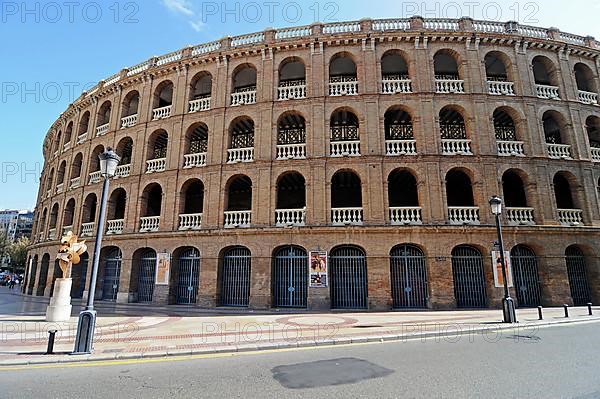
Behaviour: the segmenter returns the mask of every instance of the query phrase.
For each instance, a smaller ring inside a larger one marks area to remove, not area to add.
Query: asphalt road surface
[[[505,331],[500,335],[493,332],[456,335],[444,338],[316,348],[231,355],[218,354],[196,359],[144,359],[71,367],[60,365],[35,369],[0,370],[0,398],[228,398],[411,398],[415,397],[432,398],[600,398],[600,323],[590,322],[542,328]]]

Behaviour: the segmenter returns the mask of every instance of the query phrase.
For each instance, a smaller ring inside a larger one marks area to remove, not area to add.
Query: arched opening
[[[586,65],[582,63],[577,63],[574,68],[575,79],[578,90],[582,92],[593,94],[593,97],[596,97],[598,93],[593,73],[591,69]],[[585,98],[580,95],[580,99],[585,99]]]
[[[29,274],[29,278],[27,284],[27,292],[26,290],[27,295],[33,295],[33,290],[35,285],[35,281],[37,276],[38,263],[39,261],[38,254],[33,257]]]
[[[232,79],[232,84],[233,88],[231,98],[231,105],[234,106],[236,105],[251,104],[256,102],[257,78],[257,72],[255,67],[250,64],[244,64],[237,67],[234,71]]]
[[[410,308],[427,308],[428,302],[428,280],[425,259],[425,255],[421,249],[415,245],[405,244],[394,246],[390,253],[390,266],[393,308],[397,309]]]
[[[358,118],[354,112],[346,108],[342,108],[333,112],[330,119],[330,154],[332,157],[349,156],[356,156],[360,155],[360,143],[359,122]]]
[[[493,51],[486,54],[484,59],[486,71],[486,78],[488,82],[505,82],[512,81],[509,77],[507,69],[510,65],[510,61],[508,57],[504,54],[497,51]]]
[[[58,203],[55,203],[52,208],[51,210],[50,217],[50,221],[49,226],[50,230],[55,229],[56,229],[59,211],[59,207]],[[56,239],[56,236],[51,238]]]
[[[487,307],[486,287],[484,273],[483,257],[478,249],[468,246],[463,245],[455,247],[452,251],[452,265],[455,297],[458,308],[483,308]]]
[[[434,56],[434,74],[436,80],[461,80],[459,68],[458,63],[458,58],[457,54],[450,50],[439,50]]]
[[[37,284],[36,296],[43,296],[47,283],[48,274],[50,261],[50,255],[47,253],[42,256],[41,264],[40,273]]]
[[[306,150],[306,125],[304,117],[298,113],[293,111],[291,112],[286,112],[279,117],[277,124],[277,159],[300,159],[305,158]]]
[[[172,298],[174,295],[174,302],[177,304],[191,305],[197,302],[200,272],[200,252],[194,247],[177,248],[174,252],[174,266],[171,273],[170,279],[171,291],[169,303],[173,303]],[[175,292],[173,294],[173,287]]]
[[[46,191],[49,196],[51,194],[53,189],[54,175],[54,168],[52,168],[49,173],[46,182]]]
[[[565,259],[571,295],[575,306],[584,306],[591,302],[591,292],[588,277],[586,261],[583,251],[578,246],[572,245],[567,248],[565,252]]]
[[[412,173],[406,170],[393,170],[388,177],[388,198],[390,207],[419,207],[419,202],[417,185],[417,181]]]
[[[290,245],[281,247],[274,251],[272,261],[272,281],[273,307],[296,308],[307,308],[308,284],[308,256],[305,249],[297,246]]]
[[[461,170],[453,169],[448,172],[446,176],[446,185],[447,205],[450,207],[471,207],[475,206],[472,184],[471,180],[467,174]]]
[[[63,229],[67,231],[60,232],[63,233],[68,232],[68,230],[72,230],[73,228],[74,221],[75,205],[75,201],[72,197],[67,203],[64,210],[63,221],[63,227],[67,227],[70,229]]]
[[[57,186],[60,186],[64,184],[65,177],[66,171],[66,161],[63,160],[60,164],[59,167],[57,175]],[[60,192],[62,187],[57,187],[57,192]]]
[[[538,273],[537,257],[531,249],[523,245],[518,245],[513,247],[510,253],[514,284],[517,295],[518,307],[536,307],[541,305],[540,288],[540,281]]]
[[[539,85],[554,86],[558,86],[558,79],[557,72],[556,68],[554,64],[549,58],[542,56],[536,56],[532,61],[532,65],[535,83]]]
[[[229,182],[227,186],[227,202],[226,207],[227,211],[247,211],[251,210],[252,202],[252,182],[249,177],[242,175],[233,177]]]
[[[85,111],[80,120],[78,130],[78,136],[79,136],[84,137],[87,133],[89,129],[89,124],[91,115],[89,111]],[[79,137],[78,137],[78,141],[79,141]]]
[[[508,141],[512,142],[517,141],[517,132],[515,123],[512,117],[504,108],[499,108],[494,111],[493,116],[493,121],[495,136],[497,141]]]
[[[42,234],[40,234],[40,236],[43,235],[43,231],[44,232],[46,228],[47,216],[48,211],[45,207],[41,215],[41,219],[40,220],[38,229]]]
[[[110,117],[111,109],[112,105],[110,101],[105,101],[99,109],[97,117],[97,125],[96,123],[97,131],[97,135],[105,134],[108,130],[108,125],[110,121]]]
[[[153,119],[158,119],[170,116],[171,111],[171,107],[173,103],[173,99],[174,85],[169,79],[160,83],[156,88],[154,93],[153,102]]]
[[[164,130],[161,129],[154,132],[150,137],[149,142],[148,153],[147,160],[153,160],[166,159],[167,155],[168,143],[169,138],[168,133]]]
[[[304,177],[299,173],[295,172],[286,173],[278,178],[277,183],[277,194],[276,209],[281,210],[287,210],[302,209],[306,207],[305,181]]]
[[[589,116],[586,120],[586,129],[588,137],[589,144],[592,150],[592,159],[596,161],[600,161],[600,118],[593,116]]]
[[[190,89],[190,101],[194,101],[202,99],[206,99],[211,97],[212,85],[212,76],[209,72],[203,71],[195,75],[191,82]]]
[[[306,98],[306,89],[305,66],[302,60],[297,57],[290,57],[281,62],[279,69],[279,76],[278,99],[281,100],[301,98]]]
[[[566,124],[563,117],[558,112],[554,111],[546,111],[543,115],[543,127],[545,138],[547,144],[566,144],[563,136],[563,131]]]
[[[82,298],[84,292],[86,288],[86,279],[89,260],[89,256],[88,252],[86,252],[80,256],[80,262],[78,265],[74,265],[72,269],[72,277],[71,298]]]
[[[138,302],[143,303],[151,303],[153,299],[157,261],[157,252],[150,248],[137,249],[133,256],[133,264],[129,291]]]
[[[180,221],[179,230],[196,230],[201,228],[202,217],[204,202],[204,184],[198,179],[191,179],[184,184],[181,191],[180,210]]]
[[[358,94],[358,89],[357,68],[352,56],[350,53],[343,52],[335,55],[330,59],[329,68],[329,96],[355,95]]]
[[[412,118],[410,114],[401,107],[391,107],[384,113],[384,128],[386,141],[403,140],[413,140],[414,136]]]
[[[108,301],[115,302],[119,291],[122,256],[121,250],[117,247],[107,247],[101,249],[101,256],[99,278],[98,285],[102,290],[98,293],[103,300]]]
[[[219,289],[219,302],[221,306],[229,306],[246,307],[249,305],[250,289],[251,267],[251,253],[248,248],[240,246],[225,248],[221,260],[221,264],[219,269],[220,275],[218,279],[220,282]]]
[[[116,150],[117,154],[121,157],[120,164],[122,166],[126,166],[132,164],[133,146],[133,141],[131,137],[126,137],[121,139],[118,144]],[[117,169],[117,176],[122,177],[127,177],[125,176],[119,176],[119,172]]]
[[[331,183],[331,193],[332,223],[335,225],[358,224],[362,224],[362,188],[361,181],[358,175],[352,171],[344,170],[335,173],[332,178]]]
[[[405,59],[402,54],[398,51],[394,50],[390,50],[385,52],[381,59],[381,68],[382,78],[385,80],[409,80],[409,74],[408,65]]]
[[[519,174],[514,170],[508,170],[503,174],[502,181],[502,186],[505,205],[508,208],[525,208],[528,206],[526,194],[523,181]]]
[[[146,186],[142,194],[141,203],[142,201],[142,208],[141,212],[143,217],[157,217],[161,215],[162,202],[162,198],[163,194],[162,187],[157,183],[152,183]]]
[[[558,209],[576,209],[574,199],[572,193],[571,185],[569,181],[565,175],[559,172],[554,176],[553,180],[553,184],[556,202]]]
[[[54,154],[57,155],[58,155],[59,150],[62,143],[62,131],[59,131],[56,137],[55,138],[53,145]]]
[[[460,111],[450,106],[446,106],[439,111],[439,119],[440,131],[442,140],[463,140],[467,139],[467,131],[464,118]]]
[[[208,144],[208,127],[203,123],[196,123],[189,127],[186,133],[184,164],[184,168],[202,167],[206,165],[206,156]]]
[[[254,144],[254,128],[255,130],[254,122],[251,118],[247,117],[239,117],[232,122],[229,129],[230,141],[229,149],[253,148]]]
[[[64,141],[63,148],[65,151],[69,149],[71,145],[71,142],[73,138],[73,123],[71,120],[68,125],[65,131]]]
[[[71,181],[71,188],[75,188],[79,186],[81,182],[73,181],[75,179],[80,179],[82,170],[83,159],[83,155],[82,153],[78,153],[75,157],[72,163],[71,168],[71,175],[70,173]]]
[[[368,293],[367,270],[366,257],[365,253],[361,248],[354,246],[339,246],[331,250],[329,257],[330,263],[330,285],[331,305],[332,309],[368,309]]]
[[[125,215],[127,203],[127,197],[125,189],[121,188],[116,188],[111,194],[108,203],[108,207],[107,213],[109,221],[121,220],[125,219]]]
[[[128,93],[123,101],[121,115],[122,115],[121,128],[133,126],[137,123],[137,115],[138,113],[140,96],[138,91],[134,90]]]
[[[99,155],[105,151],[103,145],[99,145],[94,148],[90,157],[89,171],[90,173],[90,183],[95,182],[100,182],[100,176],[91,176],[94,175],[99,175],[100,169],[100,162]]]
[[[97,202],[97,198],[96,194],[91,193],[85,199],[82,211],[82,223],[91,223],[95,222],[96,216]]]

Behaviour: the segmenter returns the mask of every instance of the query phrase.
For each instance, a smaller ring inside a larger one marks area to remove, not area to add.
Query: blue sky
[[[453,17],[467,15],[477,19],[508,20],[545,27],[555,26],[564,31],[600,38],[600,25],[596,22],[600,11],[600,0],[583,0],[507,1],[480,2],[472,1],[371,1],[342,0],[279,1],[273,0],[241,1],[148,0],[142,1],[115,0],[101,1],[1,1],[0,6],[0,131],[3,139],[0,149],[0,208],[32,209],[35,204],[39,176],[43,163],[41,150],[43,138],[51,124],[84,89],[128,66],[132,66],[153,56],[173,51],[188,45],[211,41],[226,36],[260,31],[268,27],[281,27],[308,24],[316,21],[327,22],[372,18],[404,17],[416,14],[428,17]]]

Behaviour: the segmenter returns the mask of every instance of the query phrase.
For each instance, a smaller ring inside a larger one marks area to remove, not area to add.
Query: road
[[[185,358],[125,360],[108,363],[79,366],[53,365],[35,369],[0,370],[0,398],[229,398],[401,398],[452,398],[457,397],[520,398],[529,397],[552,398],[600,398],[600,323],[588,322],[542,328],[504,331],[500,337],[494,333],[454,335],[450,337],[329,347],[321,347],[260,353],[216,354],[194,359]]]

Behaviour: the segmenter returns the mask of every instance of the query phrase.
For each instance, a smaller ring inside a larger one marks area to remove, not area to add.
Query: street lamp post
[[[503,308],[503,321],[506,323],[513,323],[517,322],[514,302],[510,295],[508,286],[507,271],[506,269],[507,265],[505,261],[503,239],[500,218],[502,211],[502,199],[497,196],[493,196],[489,201],[492,213],[495,217],[498,241],[498,245],[500,253],[500,259],[502,266],[502,271],[504,291],[504,297],[502,302]]]
[[[100,209],[96,229],[96,236],[94,249],[92,271],[91,275],[86,308],[80,312],[78,323],[77,334],[75,343],[74,354],[88,354],[92,352],[93,341],[96,319],[96,312],[94,309],[94,301],[96,284],[101,251],[101,247],[106,214],[106,209],[110,180],[115,175],[117,167],[120,161],[120,157],[109,147],[105,152],[99,155],[100,161],[100,169],[102,177],[104,178]]]

